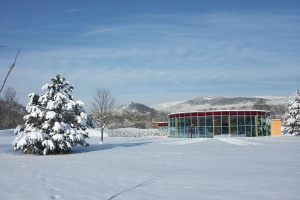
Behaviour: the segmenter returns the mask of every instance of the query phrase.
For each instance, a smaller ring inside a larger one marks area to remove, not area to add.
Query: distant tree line
[[[242,100],[246,103],[248,103],[248,100],[254,101],[252,107],[246,106],[238,107],[238,108],[234,106],[231,107],[230,110],[247,109],[258,110],[265,110],[270,111],[272,119],[280,119],[284,120],[285,116],[285,112],[286,113],[288,109],[287,105],[280,104],[276,105],[271,105],[267,104],[266,99],[260,98],[250,98],[252,97],[246,98],[242,97],[238,97],[236,98],[232,98],[233,100],[231,103],[229,98],[221,101],[217,101],[220,103],[211,105],[224,105],[224,102],[229,102],[228,104],[233,104],[234,101],[235,102],[242,102],[240,101],[241,99]],[[220,108],[210,107],[212,108],[204,109],[205,110],[226,110],[229,108]],[[239,101],[236,100],[238,99],[240,100]]]
[[[12,87],[8,87],[5,91],[4,89],[3,97],[0,97],[0,129],[7,129],[14,128],[18,125],[24,123],[23,116],[25,115],[26,111],[24,106],[18,103],[18,101],[16,98],[16,92]]]
[[[254,104],[252,108],[252,109],[259,110],[266,110],[271,112],[271,117],[274,119],[284,119],[286,113],[288,109],[286,105],[269,105],[267,104],[265,99],[261,98],[259,98]]]
[[[107,127],[111,129],[124,128],[130,127],[135,128],[143,129],[150,128],[153,121],[155,122],[162,121],[167,121],[167,114],[162,112],[154,111],[153,112],[147,113],[128,112],[122,113],[117,113],[113,116],[113,120],[112,121]]]

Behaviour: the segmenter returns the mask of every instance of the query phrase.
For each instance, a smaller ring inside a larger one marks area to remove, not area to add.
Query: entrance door
[[[196,136],[196,127],[188,127],[188,138],[195,138]]]

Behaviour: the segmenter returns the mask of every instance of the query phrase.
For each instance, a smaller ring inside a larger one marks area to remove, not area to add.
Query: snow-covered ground
[[[273,199],[299,199],[300,195],[300,137],[290,137],[286,136],[276,137],[243,138],[197,139],[186,139],[159,137],[131,138],[104,138],[104,144],[99,144],[100,139],[95,129],[88,140],[90,147],[75,147],[73,154],[50,156],[40,156],[26,155],[21,152],[12,150],[11,142],[14,138],[13,130],[0,131],[0,168],[1,172],[0,185],[0,199],[98,199],[102,200],[141,199],[170,199],[174,200],[189,199]]]

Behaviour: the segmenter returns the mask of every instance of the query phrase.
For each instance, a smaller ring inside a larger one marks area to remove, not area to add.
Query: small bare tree
[[[15,57],[15,59],[13,63],[9,69],[9,70],[6,76],[2,85],[0,89],[0,93],[1,93],[4,87],[8,77],[12,70],[15,65],[18,55],[20,51],[20,48]],[[3,47],[5,46],[0,46]]]
[[[111,122],[113,117],[113,111],[114,113],[116,106],[117,108],[116,100],[115,96],[111,94],[109,89],[103,88],[97,88],[96,91],[95,95],[93,97],[93,101],[91,104],[92,108],[91,109],[94,121],[97,126],[101,128],[101,139],[100,143],[103,143],[103,136],[104,128],[105,128],[107,124]]]
[[[16,92],[14,88],[10,87],[8,87],[4,92],[4,99],[7,101],[14,101],[16,96]]]

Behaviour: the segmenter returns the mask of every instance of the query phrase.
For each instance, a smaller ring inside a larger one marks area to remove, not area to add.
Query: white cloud
[[[82,10],[81,9],[71,8],[66,11],[67,12],[73,13],[76,12],[81,12]]]

